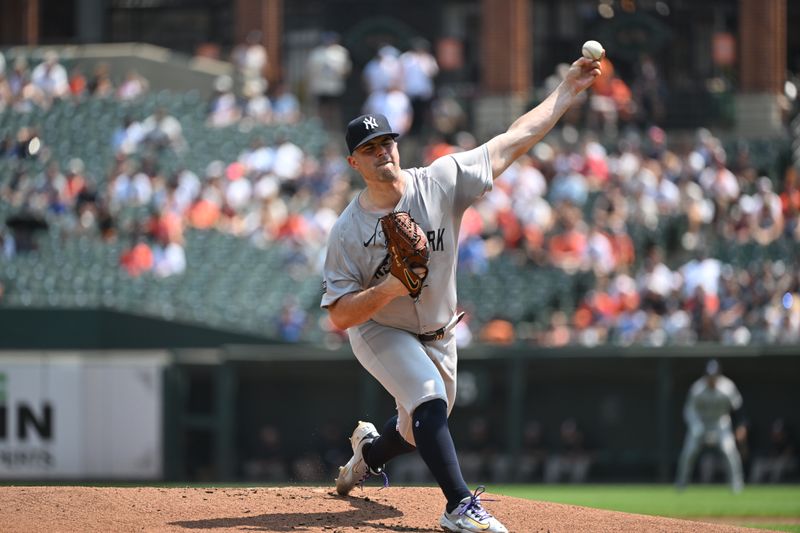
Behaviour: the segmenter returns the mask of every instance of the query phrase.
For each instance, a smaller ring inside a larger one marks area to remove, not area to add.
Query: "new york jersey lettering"
[[[426,236],[432,251],[441,251],[444,249],[443,240],[443,235],[446,228],[440,228],[437,230],[433,231],[427,231]]]

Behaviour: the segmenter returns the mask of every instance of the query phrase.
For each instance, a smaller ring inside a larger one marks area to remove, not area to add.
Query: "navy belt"
[[[445,326],[434,331],[420,334],[417,335],[418,339],[423,342],[428,342],[437,341],[443,339],[446,332],[453,328],[456,324],[462,320],[465,314],[463,311],[456,316]]]

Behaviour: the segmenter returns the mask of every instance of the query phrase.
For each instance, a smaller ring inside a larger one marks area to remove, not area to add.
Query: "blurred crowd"
[[[464,218],[461,239],[462,268],[485,274],[491,258],[500,254],[523,256],[526,264],[559,269],[576,274],[588,273],[594,281],[573,312],[556,309],[543,329],[526,331],[528,338],[546,346],[614,344],[641,344],[653,346],[711,341],[729,344],[768,343],[796,343],[800,338],[800,307],[797,302],[800,276],[794,250],[799,239],[796,169],[790,169],[777,191],[772,179],[758,173],[743,152],[728,155],[719,140],[705,130],[698,130],[694,144],[682,155],[669,149],[665,132],[653,126],[644,137],[625,135],[611,151],[596,141],[586,140],[570,149],[542,143],[495,181],[495,187]],[[791,243],[786,256],[734,265],[713,257],[712,251],[720,246],[765,248],[778,242]],[[658,239],[642,239],[637,247],[631,234],[645,232],[657,235],[671,226],[681,231],[668,251]],[[513,341],[500,336],[496,342]]]
[[[37,108],[48,109],[57,101],[70,100],[74,101],[89,97],[96,98],[113,98],[123,102],[137,99],[149,90],[149,82],[135,70],[131,70],[116,84],[112,81],[109,64],[105,62],[97,63],[92,73],[88,75],[80,68],[76,67],[69,72],[61,62],[58,52],[54,50],[48,50],[43,56],[41,61],[32,68],[28,56],[18,55],[9,63],[1,53],[0,68],[0,112],[9,111],[20,113],[27,113]]]
[[[647,59],[631,84],[625,84],[609,65],[605,80],[572,115],[583,117],[580,129],[570,119],[498,178],[493,189],[465,213],[460,236],[459,269],[465,273],[486,274],[497,257],[511,257],[520,269],[550,268],[590,280],[576,296],[575,307],[557,308],[530,323],[514,323],[500,315],[488,322],[463,321],[459,335],[462,345],[475,341],[505,344],[523,340],[545,346],[617,344],[654,346],[712,341],[728,344],[800,342],[800,266],[794,254],[800,237],[800,180],[796,163],[783,175],[766,175],[755,165],[745,144],[728,148],[707,129],[698,129],[692,139],[671,139],[666,131],[652,124],[663,111],[663,92],[654,63]],[[187,271],[184,232],[189,228],[227,232],[260,247],[280,243],[294,251],[291,261],[295,275],[318,274],[328,234],[339,213],[360,188],[343,157],[343,141],[336,136],[322,153],[311,153],[284,134],[270,141],[258,137],[234,159],[216,159],[204,168],[183,167],[166,174],[159,165],[159,156],[188,150],[181,118],[160,107],[145,117],[127,117],[108,141],[113,155],[106,174],[93,177],[77,157],[62,164],[51,148],[61,140],[43,138],[35,127],[24,127],[0,140],[0,159],[43,161],[43,172],[32,173],[29,166],[19,165],[0,183],[0,200],[18,210],[46,219],[57,216],[62,232],[127,242],[119,264],[131,275],[172,276]],[[403,138],[422,147],[406,164],[426,164],[438,157],[477,146],[479,141],[466,130],[465,111],[453,99],[436,94],[437,63],[426,40],[414,40],[406,52],[386,43],[357,74],[337,34],[325,33],[309,56],[305,74],[310,100],[303,102],[282,83],[269,84],[265,75],[269,59],[256,33],[234,50],[235,77],[217,77],[207,107],[206,128],[220,128],[248,120],[266,124],[292,125],[312,116],[338,132],[347,78],[359,74],[365,87],[364,111],[385,113]],[[0,71],[0,111],[21,113],[59,101],[106,97],[128,102],[148,93],[150,82],[132,71],[121,80],[111,80],[108,65],[100,63],[87,80],[77,68],[68,74],[53,51],[33,68],[20,56]],[[728,263],[713,254],[722,245],[736,247],[787,246],[791,254],[753,263]],[[290,301],[285,305],[287,340],[301,340],[306,315]],[[0,234],[3,256],[9,258],[28,247],[6,227]],[[544,82],[545,86],[557,84],[563,69]],[[673,240],[655,238],[667,230],[677,232]],[[122,216],[132,210],[140,214],[131,221]]]

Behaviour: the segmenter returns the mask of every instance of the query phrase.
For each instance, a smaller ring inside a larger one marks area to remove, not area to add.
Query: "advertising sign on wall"
[[[88,478],[93,479],[159,479],[162,474],[162,372],[168,358],[161,352],[129,353],[1,352],[0,357],[0,479]]]

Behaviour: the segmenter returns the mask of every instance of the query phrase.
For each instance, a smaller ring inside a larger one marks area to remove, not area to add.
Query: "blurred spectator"
[[[250,80],[244,84],[242,91],[244,97],[243,116],[253,119],[256,123],[263,124],[271,123],[273,119],[273,107],[271,102],[266,93],[266,87],[263,81],[259,80]],[[235,114],[231,113],[231,117]]]
[[[121,125],[114,131],[111,142],[114,153],[128,156],[137,152],[139,145],[146,133],[141,123],[135,120],[130,116],[125,116]]]
[[[557,310],[551,314],[549,324],[546,330],[541,335],[539,343],[544,347],[562,347],[568,345],[571,340],[571,332],[568,323],[567,315],[563,311]]]
[[[434,79],[438,73],[439,68],[435,58],[430,52],[430,44],[427,40],[420,38],[414,38],[411,44],[411,49],[403,53],[400,57],[404,85],[403,89],[411,101],[413,121],[410,130],[411,134],[418,134],[426,130],[430,122],[431,103],[435,95]]]
[[[88,84],[88,92],[94,97],[98,97],[103,98],[112,97],[114,93],[114,86],[111,79],[110,72],[110,67],[108,63],[100,62],[95,67],[93,75]]]
[[[780,194],[781,205],[785,221],[785,235],[791,239],[800,241],[800,161],[797,161],[786,170],[783,187],[783,191]]]
[[[88,184],[86,176],[86,166],[80,157],[73,157],[67,164],[65,177],[64,192],[67,201],[71,205],[77,202],[78,196],[87,189]]]
[[[275,149],[271,146],[267,145],[262,137],[256,137],[251,143],[249,148],[243,151],[239,156],[238,161],[242,163],[248,172],[261,173],[270,172],[274,166],[275,154]]]
[[[721,271],[721,261],[715,258],[709,256],[707,248],[701,248],[696,254],[695,258],[689,261],[680,267],[679,271],[683,279],[683,293],[684,297],[691,298],[696,296],[696,290],[698,286],[702,287],[704,295],[710,298],[717,298],[719,291],[719,283]]]
[[[282,81],[277,83],[272,91],[271,99],[273,120],[278,123],[291,124],[298,122],[301,118],[301,114],[299,101],[295,95],[290,91],[286,83]]]
[[[0,114],[12,106],[14,100],[14,96],[11,90],[11,87],[5,75],[0,74]],[[0,143],[0,157],[4,156],[4,147],[2,143]]]
[[[280,312],[277,327],[279,338],[287,342],[296,342],[300,341],[304,329],[307,323],[307,317],[306,313],[300,306],[296,298],[290,296],[285,298]]]
[[[772,191],[772,181],[766,175],[757,179],[757,193],[751,197],[753,217],[750,230],[753,240],[760,245],[765,246],[776,240],[784,233],[784,220],[782,206],[780,197]],[[741,197],[740,202],[745,199]]]
[[[365,66],[362,74],[365,88],[368,95],[380,91],[385,92],[393,87],[398,88],[402,87],[402,66],[399,59],[400,51],[396,48],[390,45],[383,45],[377,50],[376,54]],[[398,127],[394,123],[389,121],[393,128]]]
[[[88,92],[88,82],[83,73],[82,69],[78,67],[74,67],[71,71],[69,78],[69,90],[74,100],[80,100],[87,96]]]
[[[608,58],[604,57],[601,61],[601,75],[596,79],[589,96],[589,107],[587,119],[587,126],[594,131],[602,132],[607,139],[617,135],[620,119],[626,123],[630,122],[635,112],[635,105],[630,88],[615,72],[614,66]]]
[[[266,48],[262,43],[262,32],[253,30],[249,32],[246,37],[244,42],[237,45],[232,52],[232,61],[236,66],[238,72],[242,79],[243,83],[254,80],[262,80],[266,83],[266,77],[268,65],[268,56]]]
[[[166,277],[184,273],[187,266],[187,261],[182,242],[183,238],[180,218],[173,213],[165,210],[156,213],[151,225],[150,232],[158,244],[153,247],[153,273],[159,277]]]
[[[330,131],[339,131],[343,124],[341,114],[342,99],[346,90],[346,82],[352,67],[349,51],[340,44],[340,36],[334,32],[324,32],[321,37],[321,42],[310,53],[306,66],[306,72],[309,92],[313,101],[314,111],[321,119],[325,128]]]
[[[668,307],[668,300],[672,294],[676,284],[675,274],[663,262],[663,254],[661,248],[656,245],[649,245],[642,269],[637,278],[637,283],[641,296],[643,308],[651,309],[660,314],[666,314]]]
[[[154,264],[154,254],[152,249],[147,242],[143,234],[139,234],[134,237],[133,245],[130,248],[123,252],[120,258],[120,264],[131,277],[137,277],[145,273],[152,271]]]
[[[44,92],[36,85],[29,80],[26,79],[24,84],[21,88],[19,93],[15,99],[12,109],[16,112],[21,113],[30,113],[37,109],[46,109],[51,103]]]
[[[557,163],[559,170],[553,178],[550,184],[550,191],[548,199],[553,206],[558,207],[563,203],[568,203],[572,206],[582,207],[586,203],[588,195],[588,184],[585,177],[580,171],[579,166],[583,164],[581,160],[576,154],[569,157],[560,157]]]
[[[544,470],[544,482],[549,483],[557,483],[563,480],[573,483],[584,483],[588,477],[588,473],[592,463],[591,457],[585,446],[584,435],[573,418],[568,418],[561,422],[559,430],[559,441],[556,451],[549,455],[546,460]]]
[[[377,89],[370,93],[362,109],[363,113],[368,114],[382,114],[386,116],[394,131],[401,136],[408,132],[413,120],[413,111],[410,99],[401,89],[400,85],[395,83],[390,85],[386,88]]]
[[[509,320],[499,316],[491,319],[482,327],[479,337],[481,341],[488,344],[503,345],[510,345],[515,341],[516,337],[514,326]]]
[[[35,67],[31,76],[31,80],[44,94],[49,99],[62,99],[69,95],[69,85],[68,76],[66,70],[59,62],[59,57],[56,51],[47,51],[44,56],[44,61]]]
[[[547,246],[551,263],[556,267],[572,273],[584,269],[588,266],[586,262],[588,242],[588,235],[586,225],[582,219],[580,209],[568,203],[563,203],[557,216],[559,221],[557,229],[549,240]]]
[[[694,294],[685,303],[685,307],[692,317],[692,323],[695,330],[697,340],[707,342],[716,341],[719,335],[714,317],[719,308],[719,301],[717,295],[707,293],[703,285],[696,285]]]
[[[293,181],[298,178],[301,172],[304,155],[302,149],[287,138],[283,138],[276,141],[277,148],[275,149],[272,170],[281,182]]]
[[[722,344],[743,344],[743,340],[749,337],[749,333],[744,325],[744,321],[747,305],[741,286],[731,267],[723,268],[722,282],[720,290],[719,311],[715,318],[717,326],[720,331],[721,340]]]
[[[789,432],[784,419],[778,418],[771,423],[767,443],[753,460],[749,479],[751,483],[759,483],[763,482],[778,483],[785,480],[787,476],[796,471],[798,467],[798,458],[796,454],[795,442]]]
[[[124,79],[117,89],[116,94],[117,98],[122,101],[134,100],[146,93],[149,87],[149,82],[135,70],[131,69],[126,74]]]
[[[587,241],[586,250],[586,260],[596,275],[608,275],[616,269],[617,265],[617,259],[615,255],[612,243],[609,237],[598,224],[593,224],[590,230]]]
[[[215,227],[221,219],[221,202],[207,185],[195,198],[188,210],[187,215],[187,220],[189,225],[197,229],[211,229]]]
[[[489,264],[486,249],[486,243],[480,235],[473,234],[464,236],[459,244],[458,257],[458,268],[468,273],[481,275],[488,272]]]
[[[20,97],[23,91],[24,87],[30,83],[30,73],[27,59],[21,55],[15,58],[13,65],[13,69],[5,75],[5,76],[8,81],[12,95],[16,98]]]
[[[710,152],[711,162],[707,167],[702,169],[698,177],[698,182],[709,197],[716,205],[716,211],[718,218],[727,211],[730,205],[739,198],[740,190],[737,178],[726,166],[727,156],[724,149],[717,147]]]
[[[160,106],[148,117],[142,123],[142,127],[144,135],[143,140],[158,150],[165,148],[170,148],[176,152],[182,152],[187,149],[187,144],[183,134],[181,123],[177,118],[169,114],[166,108]]]
[[[237,99],[233,91],[233,81],[231,77],[226,75],[219,75],[214,82],[214,92],[212,95],[208,111],[208,125],[215,127],[225,127],[229,126],[237,121],[241,118],[241,111],[238,104]],[[244,85],[249,94],[255,92],[254,86],[257,84],[263,93],[263,83],[259,78],[246,81]]]
[[[440,157],[454,153],[458,151],[457,147],[452,144],[443,136],[435,133],[423,149],[422,160],[423,164],[428,165]]]
[[[0,52],[0,76],[5,76],[6,66],[6,61],[5,57],[2,52],[1,50]]]

